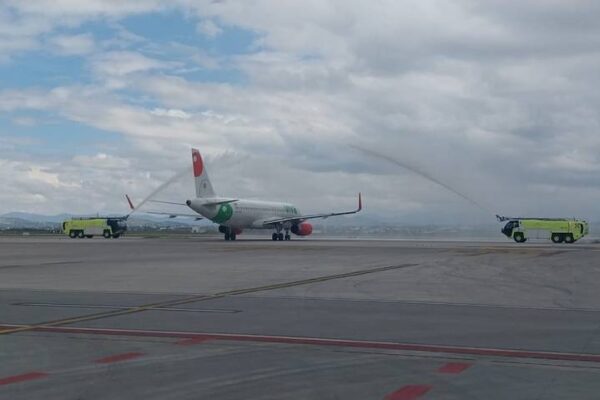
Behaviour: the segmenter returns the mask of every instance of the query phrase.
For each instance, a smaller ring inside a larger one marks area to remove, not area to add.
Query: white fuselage
[[[287,203],[262,201],[256,200],[237,200],[220,204],[209,204],[211,203],[227,201],[229,199],[213,198],[196,198],[187,202],[188,206],[196,212],[215,223],[228,227],[236,229],[274,229],[269,226],[264,226],[265,222],[282,218],[287,218],[301,215],[299,211],[294,205]]]

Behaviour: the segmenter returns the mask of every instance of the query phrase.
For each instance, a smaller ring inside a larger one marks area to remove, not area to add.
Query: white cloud
[[[65,17],[83,17],[87,18],[101,16],[106,16],[115,17],[161,10],[168,8],[168,2],[157,0],[146,0],[142,2],[135,0],[38,0],[21,1],[19,0],[6,0],[5,4],[22,14],[28,14],[37,15],[41,14],[54,17],[60,16]]]
[[[178,64],[171,62],[165,62],[147,57],[139,53],[127,51],[112,51],[103,53],[93,58],[91,62],[91,68],[96,75],[104,77],[122,77],[129,74],[173,67]]]
[[[47,185],[55,189],[67,187],[74,187],[79,188],[80,186],[76,183],[70,183],[62,181],[57,173],[50,172],[46,170],[39,167],[33,166],[27,171],[26,176],[29,180]]]
[[[200,33],[210,38],[213,38],[219,35],[223,32],[223,29],[218,26],[215,22],[209,19],[206,19],[199,22],[196,26],[196,30]]]
[[[176,109],[172,109],[156,108],[151,111],[153,115],[170,117],[172,118],[187,119],[191,118],[191,114],[188,113],[182,110]]]
[[[75,35],[57,35],[50,38],[49,42],[52,50],[62,55],[85,55],[93,52],[95,48],[95,44],[93,36],[90,34],[79,34]]]
[[[72,160],[74,164],[83,167],[98,169],[125,169],[130,167],[131,163],[128,159],[103,153],[98,153],[92,156],[86,155],[79,155],[75,156]]]

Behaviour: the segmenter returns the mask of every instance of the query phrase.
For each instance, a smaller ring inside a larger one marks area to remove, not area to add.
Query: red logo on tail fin
[[[203,171],[203,163],[202,158],[199,151],[196,149],[192,149],[193,162],[193,166],[194,176],[197,177],[201,176]]]

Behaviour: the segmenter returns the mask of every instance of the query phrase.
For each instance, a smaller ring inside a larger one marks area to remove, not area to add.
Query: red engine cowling
[[[312,225],[308,223],[300,223],[300,224],[292,226],[291,228],[291,232],[299,236],[307,236],[311,234],[313,229]]]

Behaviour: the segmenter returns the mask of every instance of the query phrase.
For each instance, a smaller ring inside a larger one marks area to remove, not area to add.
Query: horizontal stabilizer
[[[210,206],[226,204],[227,204],[239,201],[237,200],[239,199],[228,199],[230,200],[225,200],[213,201],[203,202],[202,205],[206,206]]]
[[[149,202],[165,204],[177,205],[186,206],[186,204],[184,203],[175,202],[160,200],[149,200]]]
[[[179,217],[190,218],[192,218],[196,220],[199,220],[204,219],[198,215],[189,214],[171,213],[166,212],[148,211],[147,214],[160,215],[164,215],[171,219]]]

